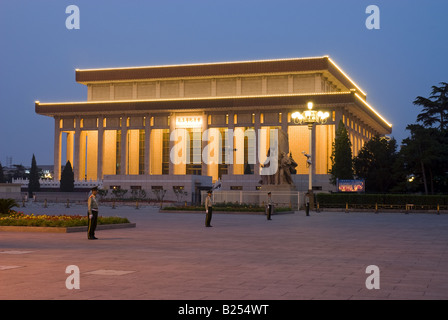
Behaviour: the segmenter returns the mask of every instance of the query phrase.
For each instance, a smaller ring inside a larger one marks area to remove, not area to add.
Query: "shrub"
[[[431,206],[444,205],[448,205],[448,196],[444,195],[422,195],[400,194],[360,194],[344,193],[330,194],[320,193],[315,196],[321,207],[339,207],[347,203],[350,205],[362,205],[368,207],[375,207],[375,204],[388,205],[404,205],[409,204]]]
[[[0,199],[0,214],[9,214],[10,212],[13,207],[18,207],[18,205],[14,199],[13,199],[7,198],[9,199]]]

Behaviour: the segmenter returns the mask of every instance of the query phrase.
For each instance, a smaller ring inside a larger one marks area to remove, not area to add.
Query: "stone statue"
[[[291,164],[290,157],[284,152],[282,152],[279,161],[278,179],[278,183],[276,184],[292,184],[292,181],[290,168]]]
[[[287,134],[283,131],[279,129],[278,142],[278,164],[276,172],[271,172],[267,175],[263,173],[263,169],[265,173],[270,171],[266,170],[272,165],[271,161],[276,161],[270,158],[270,149],[268,150],[266,162],[262,165],[262,174],[260,184],[265,185],[272,185],[293,184],[291,173],[295,173],[295,167],[297,167],[297,163],[293,160],[292,156],[289,152],[289,145],[288,138]]]

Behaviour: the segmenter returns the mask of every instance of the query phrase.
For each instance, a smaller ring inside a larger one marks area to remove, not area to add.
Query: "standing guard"
[[[267,220],[273,220],[271,219],[271,215],[273,212],[273,208],[274,204],[273,204],[271,196],[271,192],[268,192],[268,198],[266,206],[267,214]]]
[[[96,195],[98,191],[98,187],[93,187],[91,190],[91,194],[88,199],[88,238],[89,240],[93,240],[97,239],[95,236],[95,230],[97,225],[98,215],[98,203],[96,197]]]

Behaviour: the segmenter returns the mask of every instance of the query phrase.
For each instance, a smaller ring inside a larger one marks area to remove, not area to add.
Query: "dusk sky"
[[[412,104],[416,96],[430,96],[431,86],[448,81],[448,0],[385,0],[381,1],[361,0],[270,1],[260,0],[212,0],[121,1],[111,0],[56,0],[0,0],[0,163],[5,166],[8,157],[12,157],[12,163],[30,166],[33,152],[39,165],[53,165],[54,119],[35,114],[34,101],[48,102],[87,101],[87,87],[75,82],[75,69],[158,65],[323,56],[328,54],[367,94],[367,100],[393,127],[392,137],[399,143],[408,136],[405,126],[415,122],[420,109]],[[369,5],[377,5],[380,10],[380,29],[367,30],[365,23],[367,18],[366,9]],[[68,5],[77,5],[80,11],[80,29],[67,30],[65,22],[69,14],[65,13]]]

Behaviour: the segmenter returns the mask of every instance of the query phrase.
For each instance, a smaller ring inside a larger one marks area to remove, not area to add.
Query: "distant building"
[[[0,183],[0,198],[2,199],[6,199],[11,198],[16,200],[20,200],[21,198],[21,186],[20,184],[10,183]]]
[[[302,151],[309,149],[309,131],[306,125],[297,125],[290,116],[293,112],[305,110],[308,102],[312,101],[316,109],[327,111],[330,115],[326,125],[317,125],[313,131],[313,185],[324,190],[332,188],[328,182],[328,173],[336,125],[342,120],[348,129],[354,156],[372,136],[391,134],[392,127],[366,100],[366,95],[334,61],[325,57],[213,63],[120,68],[76,70],[76,81],[87,86],[87,101],[52,103],[35,102],[35,109],[38,114],[53,117],[55,121],[54,160],[54,178],[59,181],[61,173],[61,153],[72,163],[76,181],[88,180],[101,181],[106,188],[147,189],[167,189],[180,188],[193,193],[221,179],[223,190],[256,190],[259,186],[261,165],[265,156],[256,156],[259,151],[268,149],[270,129],[282,130],[289,135],[289,149],[298,165],[293,178],[297,190],[306,190],[308,169]],[[206,130],[217,138],[203,141]],[[177,163],[169,160],[174,156],[186,160]],[[202,153],[206,147],[213,152]]]

